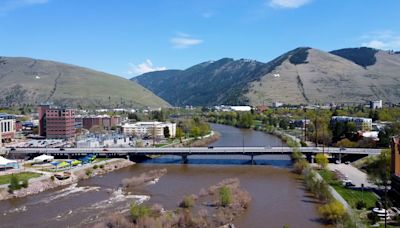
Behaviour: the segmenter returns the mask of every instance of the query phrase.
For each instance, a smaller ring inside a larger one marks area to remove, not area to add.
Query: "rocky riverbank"
[[[53,175],[53,173],[46,174],[45,178],[38,178],[38,181],[34,181],[30,183],[28,187],[17,190],[12,193],[8,192],[7,188],[0,189],[0,200],[4,200],[12,198],[17,198],[37,194],[44,191],[62,186],[69,185],[77,182],[81,180],[89,178],[93,176],[102,175],[106,173],[114,171],[134,164],[135,163],[125,159],[111,159],[104,161],[79,167],[69,171],[71,174],[70,178],[63,180],[59,180],[55,178],[51,178]]]

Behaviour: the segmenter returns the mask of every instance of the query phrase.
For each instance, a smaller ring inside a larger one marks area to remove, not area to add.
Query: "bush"
[[[52,176],[49,178],[53,181],[56,179],[54,178],[56,177]]]
[[[135,202],[131,204],[130,213],[134,221],[136,222],[140,219],[146,217],[150,215],[151,209],[146,206],[142,204],[140,204],[140,205]]]
[[[368,218],[371,223],[371,224],[375,224],[379,222],[380,220],[379,216],[376,214],[372,212],[370,212],[367,217],[368,217]]]
[[[229,206],[229,205],[231,202],[232,201],[231,196],[231,192],[229,188],[230,187],[224,186],[222,186],[219,191],[220,203],[220,205],[224,207]]]
[[[301,174],[305,168],[306,169],[309,165],[308,163],[305,159],[301,159],[294,163],[293,170],[293,172],[298,173],[296,174]]]
[[[180,204],[179,203],[179,207],[185,208],[189,208],[194,206],[195,202],[194,198],[190,196],[184,196],[184,197]]]
[[[330,203],[324,205],[319,208],[319,212],[325,221],[332,223],[337,223],[342,220],[343,220],[346,214],[346,211],[343,205],[339,202],[335,200]]]
[[[99,168],[103,169],[104,167],[103,163],[102,165],[99,166]]]
[[[98,165],[94,165],[93,168],[93,169],[97,169],[98,167]]]
[[[10,183],[8,187],[9,187],[9,192],[11,192],[11,193],[16,190],[18,190],[22,187],[19,184],[19,180],[17,176],[12,174],[10,179]]]
[[[327,166],[329,162],[328,157],[324,154],[319,153],[319,154],[316,155],[315,159],[317,164],[321,166],[320,167],[323,169],[327,167],[325,166]]]
[[[363,201],[357,201],[356,204],[356,208],[360,210],[361,209],[366,208],[366,203]]]
[[[92,175],[92,171],[90,170],[86,170],[85,174],[88,176],[91,176]]]
[[[26,188],[29,186],[28,180],[24,180],[21,185],[21,187]]]

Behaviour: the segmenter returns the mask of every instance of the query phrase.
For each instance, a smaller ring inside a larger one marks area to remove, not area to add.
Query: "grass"
[[[29,172],[23,172],[14,174],[13,175],[17,176],[18,180],[21,181],[30,180],[28,179],[35,178],[41,176],[41,174]],[[7,184],[11,183],[10,182],[11,176],[13,174],[6,174],[8,175],[4,175],[0,176],[0,185]]]
[[[359,201],[363,200],[366,204],[366,208],[371,208],[375,206],[375,202],[378,200],[376,196],[373,192],[367,191],[362,192],[361,190],[355,189],[347,188],[342,185],[340,181],[336,180],[335,181],[334,175],[331,171],[327,170],[320,170],[319,173],[326,182],[330,185],[348,202],[351,207],[356,208],[356,203]]]

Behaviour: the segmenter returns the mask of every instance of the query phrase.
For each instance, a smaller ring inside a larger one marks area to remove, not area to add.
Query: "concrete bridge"
[[[289,154],[293,153],[293,148],[287,147],[181,147],[179,148],[7,148],[8,154],[34,156],[40,154],[49,154],[59,156],[66,156],[71,157],[76,156],[80,156],[88,154],[95,154],[109,157],[116,156],[127,156],[131,157],[136,156],[151,156],[174,155],[181,156],[184,162],[187,161],[187,157],[191,155],[245,155],[250,156],[253,162],[254,156],[263,155]],[[382,151],[379,149],[355,148],[311,147],[302,147],[298,150],[307,156],[310,160],[313,155],[320,153],[325,153],[338,158],[340,161],[342,155],[378,155]]]

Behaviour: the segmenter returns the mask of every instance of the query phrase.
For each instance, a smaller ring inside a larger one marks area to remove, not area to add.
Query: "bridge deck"
[[[12,148],[14,149],[7,148],[7,152],[14,154],[37,154],[41,153],[50,154],[88,154],[92,153],[101,154],[112,154],[125,155],[129,154],[146,155],[236,155],[245,154],[252,155],[275,154],[289,154],[293,152],[293,149],[289,147],[182,147],[180,148],[66,148],[62,149],[58,148]],[[374,155],[380,154],[381,150],[379,149],[353,148],[342,148],[324,147],[326,148],[318,147],[302,147],[298,150],[303,153],[317,153],[340,154],[351,154]]]

